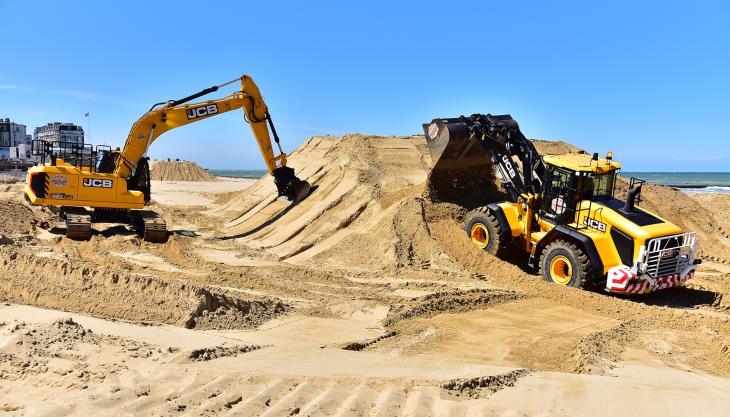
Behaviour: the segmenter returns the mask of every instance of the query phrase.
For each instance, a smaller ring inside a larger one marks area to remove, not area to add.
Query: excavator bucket
[[[432,200],[457,204],[467,208],[473,208],[498,199],[499,192],[495,184],[495,179],[492,162],[490,156],[478,142],[479,138],[473,137],[466,124],[458,118],[450,119],[434,119],[431,123],[423,124],[427,144],[431,154],[433,165],[428,181],[429,195]]]
[[[293,169],[289,167],[280,167],[273,170],[274,181],[278,191],[278,195],[287,199],[292,205],[298,203],[302,200],[309,194],[311,187],[310,183],[304,180],[299,179],[294,173]]]

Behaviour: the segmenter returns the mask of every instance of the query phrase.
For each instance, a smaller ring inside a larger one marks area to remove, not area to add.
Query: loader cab
[[[546,166],[540,210],[541,217],[554,224],[569,224],[574,222],[576,217],[576,207],[582,200],[599,201],[611,199],[614,194],[616,175],[621,166],[617,163],[612,161],[610,153],[606,159],[598,158],[598,154],[572,154],[548,156],[543,157]]]

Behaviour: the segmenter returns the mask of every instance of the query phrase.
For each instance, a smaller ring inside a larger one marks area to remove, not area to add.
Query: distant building
[[[0,119],[0,159],[26,159],[30,157],[30,146],[26,132],[26,126],[21,124],[10,121],[8,118]]]
[[[83,127],[70,123],[53,122],[55,123],[49,123],[43,126],[37,127],[34,130],[34,139],[52,142],[64,142],[82,144],[84,143],[84,132]]]

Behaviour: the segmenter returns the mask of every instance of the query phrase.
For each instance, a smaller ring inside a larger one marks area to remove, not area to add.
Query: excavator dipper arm
[[[182,99],[156,104],[132,126],[124,147],[116,161],[114,172],[121,177],[128,178],[132,177],[146,156],[150,146],[163,133],[176,128],[238,109],[242,109],[256,140],[269,172],[273,176],[279,195],[285,197],[292,203],[298,202],[308,194],[310,187],[309,183],[296,177],[292,168],[287,167],[286,155],[282,150],[266,104],[257,86],[249,75],[244,75],[240,78],[218,86],[214,86]],[[201,102],[189,102],[238,81],[241,85],[241,90],[225,97]],[[278,150],[276,155],[271,143],[270,127]]]

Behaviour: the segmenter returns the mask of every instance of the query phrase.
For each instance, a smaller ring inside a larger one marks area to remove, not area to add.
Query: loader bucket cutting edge
[[[478,142],[478,138],[473,138],[465,123],[457,118],[451,119],[434,119],[430,124],[423,124],[426,140],[434,164],[428,179],[428,187],[431,200],[457,204],[467,208],[473,208],[498,199],[499,192],[495,184],[492,161],[489,155]]]

